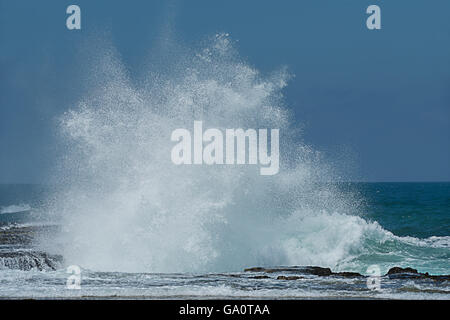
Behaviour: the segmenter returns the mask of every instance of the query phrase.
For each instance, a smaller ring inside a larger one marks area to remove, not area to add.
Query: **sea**
[[[268,72],[259,70],[239,54],[235,40],[225,33],[219,33],[189,47],[174,40],[152,50],[152,55],[137,74],[132,73],[113,44],[106,41],[85,41],[90,58],[80,62],[79,69],[86,79],[79,101],[61,107],[61,113],[55,115],[52,146],[55,152],[39,185],[0,184],[0,298],[63,298],[210,299],[214,298],[327,299],[450,299],[450,183],[350,183],[353,172],[347,173],[345,167],[357,170],[358,164],[344,163],[349,157],[345,152],[332,156],[308,143],[303,132],[309,128],[301,120],[303,109],[293,111],[285,97],[285,89],[293,75],[284,67]],[[272,176],[261,175],[259,165],[241,164],[185,165],[172,163],[171,157],[175,144],[172,133],[179,128],[192,132],[195,121],[202,121],[203,128],[223,132],[228,128],[258,129],[277,129],[279,133],[279,170]]]
[[[108,254],[102,251],[112,249],[90,244],[98,251],[94,260],[117,258],[118,266],[116,271],[113,263],[79,263],[80,274],[67,269],[77,259],[66,261],[63,250],[45,252],[46,241],[54,241],[52,235],[61,233],[65,227],[61,220],[52,220],[41,212],[47,208],[46,203],[58,187],[49,185],[7,184],[0,185],[0,298],[7,299],[25,298],[54,299],[74,298],[141,299],[350,299],[450,299],[450,284],[449,280],[405,276],[393,277],[386,274],[391,267],[409,267],[431,275],[450,275],[450,182],[424,183],[340,183],[336,186],[345,193],[353,193],[364,199],[362,215],[347,218],[348,225],[338,223],[333,215],[329,216],[331,223],[319,222],[310,217],[297,223],[306,223],[309,230],[299,226],[296,245],[277,244],[284,247],[277,250],[297,250],[298,257],[294,252],[290,259],[281,260],[286,265],[272,264],[277,258],[261,260],[259,265],[251,258],[245,259],[236,248],[234,263],[220,265],[204,264],[212,270],[195,271],[189,268],[183,273],[184,266],[161,268],[147,264],[147,250],[160,252],[162,245],[144,241],[135,246],[148,248],[143,252],[142,268],[126,268],[119,260],[127,258],[127,254]],[[233,260],[233,253],[226,252],[227,245],[234,243],[234,234],[228,233],[229,241],[223,238],[212,259],[220,261],[221,252]],[[356,272],[363,276],[318,275],[306,268],[312,265],[329,269],[333,272]],[[370,272],[369,266],[379,267],[378,288],[368,285],[369,278],[376,279]],[[79,289],[71,288],[73,276],[79,276]],[[248,241],[257,235],[240,235],[240,241]],[[324,254],[338,256],[338,259],[323,259]],[[357,236],[351,234],[351,228],[360,229]],[[328,219],[322,212],[316,216],[322,219]],[[275,247],[267,255],[277,255]],[[177,263],[175,258],[161,263]],[[292,236],[292,227],[285,227]],[[263,267],[258,269],[243,270],[252,267]],[[102,226],[97,225],[97,229],[100,234]],[[181,261],[186,263],[186,258],[181,256]],[[301,258],[302,254],[311,256]],[[69,250],[76,250],[69,245]]]

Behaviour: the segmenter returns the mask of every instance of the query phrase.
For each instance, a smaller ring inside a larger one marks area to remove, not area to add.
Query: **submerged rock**
[[[306,274],[320,276],[328,276],[351,277],[365,277],[359,273],[353,272],[332,272],[331,268],[326,268],[315,266],[306,266],[302,267],[296,266],[291,267],[282,267],[270,268],[256,267],[244,269],[244,272],[252,272],[275,273],[281,273],[281,272],[301,274]]]
[[[351,278],[356,277],[364,277],[366,276],[359,274],[361,273],[351,272],[339,272],[335,273],[332,273],[332,275],[343,277],[347,277]]]
[[[450,275],[431,275],[428,273],[421,273],[416,270],[417,269],[409,268],[394,267],[390,269],[389,270],[385,276],[387,276],[392,279],[431,279],[437,281],[449,281],[450,279]]]
[[[0,228],[0,269],[11,269],[27,271],[32,270],[37,270],[41,271],[48,270],[55,270],[60,266],[63,259],[61,255],[54,255],[34,249],[32,245],[36,238],[38,238],[42,235],[56,232],[60,226],[53,225],[35,226],[25,226],[14,225]]]
[[[368,277],[356,272],[333,272],[330,268],[326,268],[315,266],[293,266],[291,267],[276,267],[272,268],[256,267],[248,268],[244,269],[244,272],[269,273],[285,273],[305,275],[328,276],[344,277],[349,278]],[[430,279],[438,281],[450,281],[450,275],[431,275],[427,273],[421,273],[412,268],[392,267],[385,276],[394,279]],[[282,280],[292,280],[302,278],[297,276],[291,276],[281,275],[276,278]]]
[[[410,268],[409,267],[405,268],[398,267],[394,267],[390,269],[389,270],[386,275],[396,274],[411,273],[417,274],[419,272],[416,269]]]
[[[46,270],[56,270],[62,261],[62,256],[56,255],[51,255],[44,252],[38,252],[19,251],[15,252],[6,252],[0,253],[0,269],[13,269],[26,271],[33,270],[45,271]]]
[[[314,275],[323,276],[329,276],[333,274],[333,273],[330,268],[325,268],[314,266],[306,266],[303,271],[306,273]]]
[[[332,269],[313,266],[306,266],[304,267],[294,266],[292,267],[280,267],[270,268],[256,267],[244,269],[244,272],[255,272],[274,273],[283,272],[294,273],[309,274],[323,276],[327,276],[332,274],[331,270]]]
[[[304,277],[298,276],[279,276],[278,275],[277,280],[293,280],[304,279]]]

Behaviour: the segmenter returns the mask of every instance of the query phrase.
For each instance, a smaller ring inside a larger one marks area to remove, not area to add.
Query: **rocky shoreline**
[[[59,255],[54,255],[39,251],[33,249],[31,245],[35,237],[39,234],[50,232],[57,232],[58,226],[19,226],[6,229],[0,230],[0,246],[11,246],[17,248],[12,252],[0,249],[0,269],[5,268],[12,269],[27,270],[36,269],[41,271],[46,270],[56,270],[62,265],[63,257]],[[355,272],[333,272],[330,268],[326,268],[317,266],[292,266],[288,267],[275,267],[271,268],[261,267],[253,267],[244,269],[244,273],[249,273],[248,278],[257,279],[298,280],[310,276],[352,278],[367,278],[368,276]],[[422,273],[415,269],[408,267],[404,268],[396,266],[389,269],[387,273],[381,277],[392,279],[427,279],[441,282],[450,280],[450,275],[431,275],[428,273]]]
[[[33,270],[46,271],[57,270],[62,264],[63,258],[59,255],[50,254],[39,250],[33,247],[33,241],[37,236],[46,232],[54,232],[57,230],[57,226],[12,226],[5,229],[0,229],[0,269],[10,269],[26,271]]]
[[[351,278],[367,278],[367,276],[354,272],[333,272],[330,268],[326,268],[315,266],[307,266],[303,267],[299,266],[294,266],[292,267],[277,267],[273,268],[253,267],[244,269],[244,272],[259,273],[252,278],[258,278],[262,279],[267,278],[271,278],[269,274],[278,274],[276,278],[278,280],[292,280],[305,279],[304,275],[312,275],[325,277],[327,276]],[[450,281],[450,275],[431,275],[428,273],[421,273],[412,268],[392,267],[383,277],[387,277],[391,279],[430,279],[436,281]],[[285,273],[289,275],[279,275],[279,273]]]

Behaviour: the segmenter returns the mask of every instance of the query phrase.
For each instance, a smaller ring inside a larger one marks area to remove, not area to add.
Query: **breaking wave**
[[[312,265],[365,272],[368,265],[377,263],[387,269],[389,265],[419,266],[421,271],[443,271],[429,261],[448,261],[448,249],[437,245],[441,240],[414,240],[397,237],[374,222],[364,220],[362,200],[351,194],[341,193],[335,183],[339,176],[323,161],[321,153],[301,141],[301,133],[284,103],[282,91],[291,77],[284,68],[267,75],[262,74],[239,57],[229,36],[220,33],[199,50],[179,50],[162,64],[154,64],[142,81],[132,78],[112,47],[105,48],[89,71],[92,76],[90,88],[81,101],[59,119],[65,151],[56,181],[62,186],[49,203],[49,212],[61,221],[63,231],[50,240],[42,241],[41,246],[50,252],[62,254],[66,263],[100,271],[155,272],[204,272],[241,270],[245,266]],[[171,161],[171,132],[177,128],[192,128],[193,120],[202,120],[204,127],[223,129],[230,128],[280,128],[280,172],[273,176],[260,176],[258,166],[241,165],[231,166],[176,166]]]

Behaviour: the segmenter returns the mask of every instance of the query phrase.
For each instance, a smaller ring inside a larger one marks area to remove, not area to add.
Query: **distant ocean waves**
[[[30,205],[26,204],[20,204],[16,205],[11,205],[3,207],[0,207],[0,214],[9,214],[14,213],[27,212],[31,210],[32,209]]]
[[[30,218],[30,214],[32,209],[30,205],[26,204],[19,204],[6,206],[0,208],[0,227],[6,227],[20,223],[24,223],[29,222]]]

